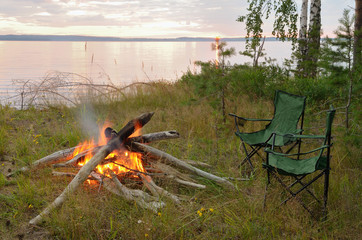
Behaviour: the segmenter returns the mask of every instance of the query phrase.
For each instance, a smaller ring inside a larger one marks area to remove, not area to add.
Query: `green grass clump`
[[[83,131],[82,120],[87,116],[98,123],[110,121],[115,129],[120,129],[131,119],[146,111],[154,111],[155,115],[142,130],[145,133],[176,129],[182,136],[178,139],[152,143],[152,145],[181,159],[189,159],[209,163],[213,167],[205,170],[221,176],[238,178],[243,176],[237,166],[241,162],[242,155],[239,150],[240,141],[235,137],[232,119],[226,118],[225,124],[217,108],[209,102],[216,100],[208,93],[198,93],[191,82],[199,77],[189,75],[195,79],[180,81],[172,84],[159,82],[144,86],[137,86],[125,94],[115,95],[108,101],[96,100],[90,105],[80,105],[76,107],[53,106],[42,110],[37,109],[17,110],[7,107],[0,107],[0,136],[7,136],[0,140],[0,163],[1,167],[0,182],[0,239],[11,239],[20,237],[42,239],[260,239],[361,239],[360,227],[361,211],[360,199],[361,185],[360,139],[357,127],[346,133],[345,127],[337,127],[344,122],[343,115],[337,115],[333,129],[332,166],[328,207],[329,215],[327,221],[315,221],[295,201],[279,207],[280,196],[277,192],[277,187],[272,187],[267,208],[263,209],[263,203],[266,178],[259,158],[253,158],[258,171],[250,181],[236,182],[238,190],[231,190],[223,188],[198,176],[197,180],[208,187],[204,190],[183,187],[173,182],[156,182],[171,192],[186,197],[179,206],[165,199],[166,207],[156,213],[143,209],[134,203],[130,203],[98,186],[84,184],[73,195],[69,197],[63,206],[46,217],[46,222],[34,229],[26,224],[57,197],[70,182],[71,178],[53,176],[51,166],[42,166],[15,176],[9,181],[5,176],[10,169],[14,170],[61,149],[72,147],[88,138],[88,133]],[[273,92],[275,88],[253,91],[254,87],[242,89],[236,79],[240,77],[240,85],[248,85],[248,79],[255,78],[253,85],[263,88],[257,80],[270,75],[268,72],[258,73],[249,69],[245,72],[239,69],[231,83],[234,89],[225,92],[226,112],[233,112],[243,116],[257,118],[271,118],[273,113]],[[324,116],[312,115],[317,107],[310,104],[308,99],[305,130],[314,133],[323,133],[320,126],[324,126]],[[262,127],[245,125],[246,130],[250,131]],[[321,183],[316,185],[315,190],[321,190]],[[313,102],[320,101],[313,97]]]

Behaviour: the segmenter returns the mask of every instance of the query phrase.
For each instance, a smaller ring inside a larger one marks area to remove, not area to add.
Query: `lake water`
[[[194,64],[195,60],[206,61],[215,59],[215,51],[211,51],[211,42],[86,42],[43,42],[21,41],[0,41],[0,103],[4,103],[12,96],[20,93],[16,81],[38,81],[55,72],[75,73],[85,77],[95,83],[112,83],[118,86],[138,81],[151,81],[160,80],[175,81],[185,72],[189,69],[193,71],[199,70]],[[286,58],[290,58],[292,44],[272,41],[267,41],[264,46],[267,57],[276,58],[279,65]],[[250,62],[249,58],[238,54],[230,59],[231,64]],[[245,50],[245,42],[228,42],[228,47],[235,47],[237,52]]]

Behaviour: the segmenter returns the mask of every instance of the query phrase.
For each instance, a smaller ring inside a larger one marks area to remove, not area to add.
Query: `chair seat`
[[[287,175],[304,175],[312,173],[317,170],[321,170],[326,168],[327,162],[327,157],[323,156],[319,157],[319,156],[303,159],[298,160],[289,158],[284,156],[280,156],[269,154],[269,164],[263,163],[263,167],[271,169],[276,169],[280,174]]]
[[[270,138],[272,134],[274,132],[268,129],[264,129],[259,131],[250,133],[246,133],[236,132],[235,134],[239,137],[250,146],[261,146],[272,145],[272,139],[270,139]],[[295,138],[285,137],[281,136],[277,136],[275,139],[275,144],[273,145],[279,147],[287,145],[290,143],[295,141]],[[300,133],[300,131],[298,132],[288,132],[295,134]]]

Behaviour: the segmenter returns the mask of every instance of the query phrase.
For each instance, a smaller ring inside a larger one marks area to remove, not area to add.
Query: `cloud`
[[[2,6],[0,10],[0,17],[9,21],[15,21],[13,30],[7,28],[5,33],[4,24],[0,24],[0,34],[21,33],[26,28],[26,33],[32,32],[34,34],[52,34],[56,33],[67,34],[72,34],[75,28],[79,31],[78,34],[87,35],[102,35],[109,36],[113,34],[125,36],[141,35],[146,33],[153,34],[158,36],[163,35],[171,37],[184,36],[202,36],[219,32],[220,35],[241,35],[241,31],[240,23],[236,23],[235,19],[239,16],[242,3],[238,0],[226,0],[222,1],[218,0],[180,0],[176,1],[154,0],[46,0],[17,0],[15,5],[13,0],[2,0]],[[103,25],[105,31],[102,33],[100,29]],[[153,28],[152,31],[149,30],[145,28]],[[217,30],[216,27],[223,26]],[[94,31],[91,30],[93,25]]]

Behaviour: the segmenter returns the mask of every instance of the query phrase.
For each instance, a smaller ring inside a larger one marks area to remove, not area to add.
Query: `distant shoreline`
[[[168,38],[129,38],[107,37],[80,36],[74,35],[0,35],[0,41],[72,41],[74,42],[78,41],[85,42],[97,41],[114,42],[211,42],[215,41],[215,38],[199,37],[190,37]],[[221,41],[246,41],[246,39],[240,37],[238,38],[220,38]],[[266,41],[280,41],[274,37],[269,37],[271,38],[266,38]]]

